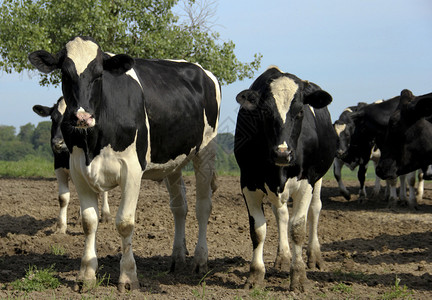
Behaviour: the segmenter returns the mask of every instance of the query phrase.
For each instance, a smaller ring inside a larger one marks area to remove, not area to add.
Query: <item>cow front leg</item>
[[[85,290],[94,287],[96,283],[96,271],[98,266],[96,248],[96,234],[98,226],[98,194],[92,191],[85,182],[81,182],[75,186],[80,200],[81,214],[81,222],[85,238],[84,253],[81,260],[80,270],[77,277],[77,282],[74,289],[78,290],[80,286]],[[74,179],[75,184],[78,181]]]
[[[174,240],[171,261],[170,271],[172,272],[185,266],[188,253],[186,246],[185,233],[185,223],[188,210],[185,185],[180,171],[169,175],[164,181],[170,196],[170,207],[174,220]]]
[[[335,158],[334,161],[333,169],[334,173],[334,176],[338,183],[339,189],[339,190],[342,195],[346,200],[350,200],[350,194],[346,187],[344,185],[343,180],[342,182],[341,170],[343,166],[343,161],[337,158]]]
[[[70,199],[70,193],[68,183],[69,179],[69,175],[67,170],[63,168],[59,168],[55,170],[58,187],[58,198],[60,209],[58,218],[57,223],[56,233],[65,234],[67,229],[67,212],[68,206]]]
[[[312,196],[312,187],[306,180],[302,180],[300,189],[295,193],[293,195],[293,213],[289,223],[289,230],[290,238],[293,244],[293,252],[292,262],[290,270],[290,290],[296,290],[303,291],[307,280],[306,275],[305,264],[302,257],[302,249],[306,236],[306,219]]]
[[[208,146],[199,152],[197,156],[193,160],[196,182],[196,210],[195,212],[199,227],[198,238],[194,253],[193,269],[195,273],[203,274],[207,273],[208,269],[207,262],[208,264],[207,228],[208,222],[212,209],[212,196],[213,190],[212,186],[215,187],[215,164],[216,154],[215,145],[212,141]]]
[[[359,202],[361,203],[366,201],[367,197],[366,189],[365,187],[365,183],[367,168],[367,163],[365,164],[360,164],[359,167],[357,175],[360,184],[359,195]]]
[[[120,273],[118,287],[119,292],[123,292],[127,289],[132,290],[139,288],[139,281],[138,281],[136,264],[133,253],[132,244],[132,239],[134,228],[136,207],[139,194],[141,179],[138,175],[134,176],[131,172],[129,176],[134,178],[128,178],[121,184],[122,192],[122,196],[116,217],[116,227],[121,237],[122,255],[120,262]]]
[[[103,223],[107,223],[111,222],[111,217],[109,205],[108,200],[108,191],[107,193],[106,191],[102,193],[102,205],[101,222]]]
[[[261,190],[251,191],[246,188],[243,188],[243,195],[247,206],[249,217],[250,232],[253,248],[253,253],[250,268],[250,274],[246,283],[245,288],[251,288],[257,286],[261,286],[264,284],[265,268],[263,257],[263,250],[266,233],[266,222],[263,209],[262,201],[263,201],[264,194]]]
[[[315,183],[313,191],[311,203],[308,212],[309,239],[307,250],[308,263],[308,267],[312,269],[316,268],[321,269],[322,264],[322,260],[319,240],[318,237],[318,229],[319,217],[322,206],[321,198],[320,197],[321,193],[322,179],[321,179]]]
[[[286,201],[282,206],[278,208],[274,205],[272,205],[272,209],[276,219],[278,231],[278,247],[277,254],[274,265],[275,268],[281,271],[289,271],[291,260],[292,255],[290,251],[288,239],[288,231],[289,213]]]

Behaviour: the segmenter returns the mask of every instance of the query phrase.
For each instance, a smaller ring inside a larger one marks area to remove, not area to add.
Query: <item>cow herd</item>
[[[53,107],[33,106],[34,111],[41,116],[50,116],[52,121],[51,142],[59,188],[60,213],[58,220],[58,231],[65,234],[67,207],[69,200],[68,180],[70,176],[76,187],[80,204],[81,221],[85,238],[84,250],[76,283],[77,290],[95,281],[98,264],[96,250],[96,235],[99,221],[98,196],[103,193],[102,222],[110,219],[107,191],[119,185],[121,189],[121,200],[115,219],[116,228],[120,235],[122,256],[120,262],[119,290],[136,289],[139,285],[132,245],[136,208],[142,179],[164,181],[170,196],[170,206],[174,219],[174,241],[171,260],[171,271],[184,267],[187,253],[185,231],[185,222],[188,209],[181,169],[192,160],[196,179],[196,213],[199,229],[193,262],[193,272],[207,273],[207,224],[212,208],[211,196],[215,189],[215,149],[213,140],[217,133],[222,88],[215,76],[197,64],[181,61],[133,58],[125,54],[114,55],[103,51],[96,41],[88,37],[75,37],[69,41],[61,51],[55,54],[40,50],[29,54],[29,61],[40,71],[45,73],[60,70],[63,95]],[[317,228],[321,205],[320,193],[323,177],[334,161],[335,175],[344,196],[348,199],[349,195],[340,178],[340,169],[344,164],[354,168],[359,165],[360,196],[366,197],[364,182],[367,163],[372,157],[376,163],[376,174],[387,181],[392,201],[396,198],[395,178],[420,170],[425,178],[431,174],[432,128],[428,118],[432,113],[430,106],[432,94],[416,97],[406,89],[399,96],[381,103],[361,103],[345,110],[333,125],[327,107],[332,101],[331,95],[315,84],[271,66],[253,82],[250,88],[239,93],[236,98],[240,106],[235,133],[234,153],[240,169],[240,187],[248,210],[253,253],[246,287],[263,285],[265,273],[263,254],[266,226],[263,208],[264,198],[270,202],[277,222],[279,243],[275,263],[277,269],[290,271],[290,290],[304,290],[306,281],[306,265],[302,257],[302,247],[308,235],[307,264],[309,268],[320,267],[322,261]],[[411,178],[409,206],[416,207]],[[287,201],[293,200],[292,213],[289,217]]]

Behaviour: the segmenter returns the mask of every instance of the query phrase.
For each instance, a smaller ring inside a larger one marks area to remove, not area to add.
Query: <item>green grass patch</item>
[[[401,279],[396,276],[395,280],[395,284],[392,288],[391,291],[387,292],[383,295],[381,299],[385,300],[398,299],[412,299],[411,295],[413,295],[413,291],[408,289],[406,285],[400,286],[400,281]]]
[[[54,264],[50,268],[38,270],[36,266],[30,266],[26,273],[24,278],[15,280],[10,284],[13,289],[16,290],[28,292],[39,291],[43,291],[49,289],[55,289],[60,286],[60,282],[58,278],[54,277]]]
[[[348,168],[344,166],[341,171],[342,180],[353,180],[358,181],[357,177],[358,167],[352,171]],[[366,177],[366,181],[375,181],[376,176],[375,175],[375,170],[372,164],[371,163],[368,169],[367,168]],[[333,169],[333,165],[332,165],[324,176],[323,179],[328,180],[335,180]]]
[[[55,177],[53,162],[46,159],[34,156],[29,156],[24,159],[19,161],[0,161],[0,177],[14,177],[23,178],[34,177],[51,178]]]

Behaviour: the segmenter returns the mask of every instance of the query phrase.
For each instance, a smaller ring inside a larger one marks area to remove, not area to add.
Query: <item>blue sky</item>
[[[417,95],[432,92],[432,0],[326,0],[305,0],[301,1],[283,0],[220,0],[218,3],[214,30],[220,33],[222,40],[232,40],[236,45],[235,53],[240,61],[247,62],[252,61],[254,53],[261,53],[263,57],[260,69],[256,73],[255,78],[270,65],[277,65],[282,70],[319,85],[333,96],[333,102],[328,106],[334,122],[344,108],[360,101],[371,102],[381,99],[387,99],[399,94],[401,90],[407,88]],[[18,132],[20,126],[30,122],[34,124],[44,120],[31,111],[34,104],[52,105],[62,93],[59,88],[38,86],[38,75],[30,78],[28,74],[10,74],[0,73],[0,124],[16,126]],[[251,85],[253,78],[222,87],[222,101],[220,131],[234,131],[238,106],[235,100],[237,94]]]

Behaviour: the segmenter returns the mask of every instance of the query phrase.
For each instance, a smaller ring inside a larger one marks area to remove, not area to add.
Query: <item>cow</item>
[[[322,177],[331,166],[337,148],[337,136],[332,124],[330,115],[326,106],[332,101],[331,95],[312,82],[304,81],[294,75],[282,72],[279,68],[272,66],[259,76],[248,89],[239,93],[236,98],[241,107],[238,113],[235,135],[234,153],[240,169],[240,181],[241,189],[248,211],[253,253],[250,269],[250,274],[245,285],[246,288],[263,284],[265,273],[263,254],[264,241],[266,236],[266,222],[263,210],[263,201],[265,197],[270,201],[278,225],[279,243],[274,266],[282,270],[290,268],[290,290],[304,290],[306,279],[305,263],[302,258],[302,246],[306,238],[306,221],[309,226],[309,241],[307,251],[309,268],[320,267],[322,262],[317,230],[319,214],[322,206],[320,196]],[[293,211],[289,219],[287,203],[290,196],[293,200]],[[288,242],[288,233],[293,245],[292,256]]]
[[[196,178],[196,214],[199,226],[198,239],[194,253],[193,270],[200,273],[207,272],[208,249],[206,239],[207,225],[212,206],[211,200],[212,192],[211,183],[214,177],[215,148],[213,141],[217,133],[221,95],[219,82],[214,75],[197,64],[181,61],[133,58],[125,53],[116,55],[105,53],[93,38],[79,36],[70,40],[60,52],[54,55],[44,50],[33,51],[29,56],[30,61],[40,72],[49,73],[57,69],[61,70],[63,95],[67,106],[62,124],[62,130],[70,155],[70,172],[80,200],[85,241],[84,253],[75,288],[79,289],[82,284],[94,282],[97,267],[96,242],[96,233],[98,225],[97,194],[120,185],[121,199],[115,221],[121,240],[122,257],[120,261],[119,291],[139,288],[135,261],[132,249],[132,235],[134,230],[135,214],[142,179],[164,180],[170,194],[170,207],[174,217],[175,232],[172,254],[171,271],[183,267],[186,260],[185,222],[187,211],[184,182],[180,170],[192,159]]]
[[[362,176],[359,175],[360,182],[364,181],[368,161],[372,159],[376,167],[382,153],[379,151],[383,144],[385,132],[390,116],[396,109],[399,102],[399,95],[388,100],[377,101],[373,103],[359,106],[356,110],[349,113],[345,118],[350,126],[343,127],[339,123],[339,148],[337,152],[337,158],[341,159],[346,162],[355,162],[359,164],[359,172]],[[397,192],[396,190],[397,178],[387,180],[388,205],[393,206],[397,201]],[[401,186],[400,199],[405,202],[406,196],[406,192],[405,177],[400,178]],[[373,195],[377,195],[380,189],[379,176],[376,179]],[[363,184],[363,192],[360,188],[360,199],[366,198],[366,192]],[[349,145],[341,149],[341,145]]]
[[[358,165],[357,177],[360,183],[359,196],[361,200],[367,197],[365,182],[367,166],[370,159],[376,159],[377,155],[377,151],[374,151],[374,145],[372,141],[366,143],[362,141],[358,141],[361,139],[361,132],[359,128],[356,128],[354,121],[351,116],[356,111],[367,104],[363,102],[359,102],[357,106],[353,106],[346,108],[335,122],[334,126],[338,136],[338,147],[334,161],[333,168],[334,176],[338,183],[340,193],[341,193],[346,200],[350,200],[351,197],[349,192],[342,181],[341,170],[344,164],[351,170],[354,170]],[[376,178],[374,190],[374,194],[378,194],[380,187],[380,179]]]
[[[59,216],[58,216],[56,233],[65,234],[67,229],[67,210],[70,199],[69,182],[70,177],[69,168],[69,152],[64,140],[61,130],[61,123],[63,119],[63,115],[66,109],[66,103],[62,95],[52,107],[40,105],[33,105],[33,111],[41,117],[51,117],[51,134],[50,143],[54,158],[54,168],[57,180],[58,188],[58,197],[60,208]],[[101,222],[107,223],[110,222],[111,218],[108,200],[108,193],[104,192],[102,197],[103,199],[101,217]]]
[[[425,175],[424,179],[430,179],[432,159],[432,93],[426,94],[421,96],[415,97],[410,90],[405,89],[401,93],[397,108],[391,116],[386,131],[384,141],[382,147],[382,156],[377,167],[377,175],[383,178],[394,178],[401,175],[416,171],[418,169],[422,169]],[[410,193],[410,198],[408,204],[411,208],[416,208],[417,204],[413,193]]]

